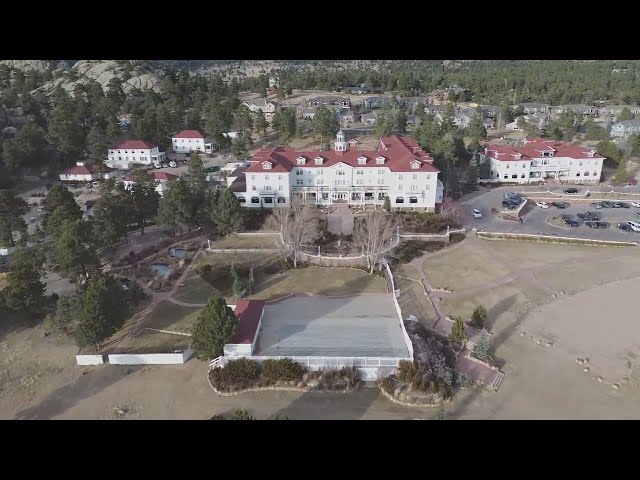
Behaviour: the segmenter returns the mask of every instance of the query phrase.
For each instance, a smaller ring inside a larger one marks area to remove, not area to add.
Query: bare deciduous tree
[[[274,222],[274,228],[280,232],[282,236],[282,244],[278,244],[283,250],[283,254],[293,262],[294,268],[297,268],[297,263],[300,258],[300,254],[304,246],[311,245],[318,235],[318,217],[315,206],[310,204],[304,204],[299,197],[293,196],[288,207],[273,208],[272,222]]]
[[[364,216],[358,218],[354,228],[353,236],[355,244],[359,246],[363,249],[363,253],[367,259],[367,263],[370,273],[373,273],[374,268],[382,256],[385,248],[389,245],[394,234],[395,223],[391,215],[376,210],[367,212]]]

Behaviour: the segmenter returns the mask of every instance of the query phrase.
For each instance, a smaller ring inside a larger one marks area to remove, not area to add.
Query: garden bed
[[[338,371],[310,371],[302,365],[287,358],[279,360],[267,360],[262,363],[245,358],[229,361],[225,367],[210,369],[208,376],[209,382],[215,392],[223,396],[231,396],[250,391],[270,390],[321,391],[350,392],[357,387],[360,382],[360,376],[357,369],[345,367]]]
[[[417,233],[430,233],[435,234],[447,231],[447,227],[458,230],[461,226],[451,213],[443,213],[409,212],[398,211],[398,217],[402,231]]]

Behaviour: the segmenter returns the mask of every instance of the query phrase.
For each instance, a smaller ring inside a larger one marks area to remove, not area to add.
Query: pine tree
[[[220,235],[227,235],[238,231],[242,223],[244,216],[241,206],[236,196],[228,189],[224,189],[220,195],[212,213],[212,217],[215,225]]]
[[[479,337],[475,345],[474,350],[474,355],[479,359],[485,361],[490,360],[489,352],[490,346],[490,334],[484,329],[482,329]]]
[[[238,325],[238,321],[232,309],[228,307],[224,298],[218,297],[211,297],[206,307],[202,310],[192,331],[192,344],[197,358],[205,360],[210,360],[223,354],[224,345],[232,338],[236,331]]]

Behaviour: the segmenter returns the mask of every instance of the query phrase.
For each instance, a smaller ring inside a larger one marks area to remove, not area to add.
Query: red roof
[[[91,175],[92,173],[90,169],[86,166],[82,165],[84,166],[75,166],[68,169],[63,172],[63,174],[68,175]]]
[[[195,130],[184,130],[174,135],[173,138],[191,138],[204,139],[205,137],[199,131]]]
[[[297,158],[302,156],[306,159],[304,168],[325,168],[341,163],[360,168],[370,167],[375,168],[387,167],[393,172],[412,172],[416,171],[429,172],[440,172],[433,164],[433,158],[419,147],[413,138],[394,136],[382,138],[376,151],[354,150],[349,150],[345,152],[327,151],[308,151],[294,150],[287,147],[279,146],[270,150],[264,149],[256,151],[252,159],[252,165],[245,171],[250,172],[265,171],[263,164],[267,162],[271,163],[271,172],[288,172],[298,165]],[[377,164],[375,159],[380,156],[385,158],[384,166]],[[323,165],[315,165],[315,157],[323,157]],[[358,157],[365,157],[365,164],[358,164]],[[411,163],[418,161],[419,168],[413,169]]]
[[[165,172],[151,172],[151,176],[157,181],[171,181],[177,178],[178,178],[177,175]]]
[[[119,149],[152,149],[156,147],[156,146],[148,143],[141,140],[126,140],[112,148]]]
[[[238,300],[234,311],[239,323],[236,333],[229,344],[252,344],[255,338],[263,311],[265,301],[261,300]]]
[[[581,146],[555,140],[539,138],[526,138],[523,147],[503,146],[488,144],[484,145],[486,154],[493,159],[501,161],[528,161],[532,159],[541,157],[541,152],[554,152],[554,157],[561,157],[577,159],[586,159],[590,158],[601,159],[605,157],[596,153],[594,149],[582,147]],[[589,152],[594,152],[592,156],[589,156]]]

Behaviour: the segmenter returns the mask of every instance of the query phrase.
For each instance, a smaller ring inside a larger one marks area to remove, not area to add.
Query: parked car
[[[173,161],[173,160],[169,162],[169,166],[176,169],[177,165],[176,161]]]
[[[596,221],[600,220],[600,216],[592,212],[587,212],[585,213],[581,213],[577,214],[577,217],[584,220],[589,221]]]
[[[564,220],[566,225],[573,227],[577,227],[580,225],[579,222],[570,218],[565,218]]]
[[[584,224],[591,228],[606,228],[607,226],[607,224],[603,222],[589,221],[588,221]]]
[[[592,205],[591,206],[597,209],[601,209],[604,208],[601,202],[594,202],[590,204]]]
[[[563,202],[552,202],[551,205],[559,209],[565,209],[569,207],[570,205],[569,203]]]
[[[91,184],[93,187],[98,188],[102,185],[101,184],[99,181],[93,181]]]
[[[603,201],[601,202],[600,202],[603,208],[613,208],[613,206],[612,202],[607,201]]]
[[[626,224],[635,232],[640,232],[640,223],[633,221],[627,221]]]
[[[638,184],[638,180],[634,178],[634,179],[629,180],[628,183],[629,186],[634,186]]]
[[[619,202],[620,208],[629,208],[632,206],[628,203],[624,202]]]
[[[640,202],[633,201],[629,203],[632,205],[631,206],[638,208],[640,208]]]
[[[161,168],[165,168],[169,167],[169,162],[163,162],[159,165],[161,165]]]
[[[482,214],[480,210],[478,209],[474,209],[473,208],[472,213],[475,219],[476,218],[482,218]]]
[[[623,231],[632,232],[634,231],[632,227],[625,223],[617,223],[617,227]]]
[[[543,209],[548,209],[548,204],[545,202],[536,202],[536,206],[537,206]]]
[[[569,187],[569,188],[564,189],[564,193],[567,194],[573,194],[578,193],[579,190],[577,188],[573,187]]]
[[[611,202],[611,208],[622,208],[622,203],[618,202]]]
[[[183,164],[183,165],[187,163],[186,157],[185,159],[179,160],[178,161]]]
[[[518,206],[518,204],[512,201],[505,200],[502,202],[502,206],[508,209],[512,210],[517,208]]]

